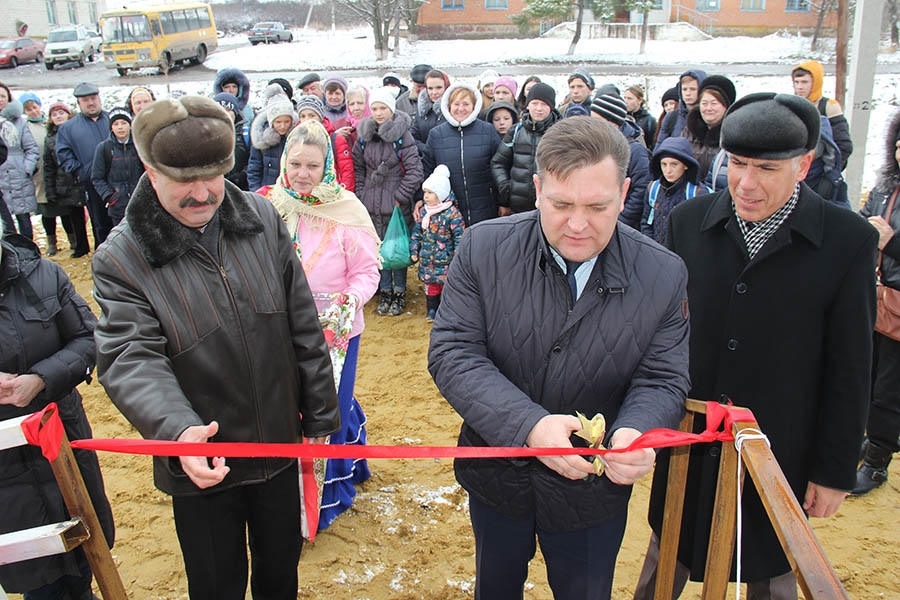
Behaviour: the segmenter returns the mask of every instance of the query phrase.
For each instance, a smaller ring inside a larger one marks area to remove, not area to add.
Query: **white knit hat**
[[[275,83],[268,86],[264,92],[264,96],[266,100],[265,108],[266,112],[266,117],[270,127],[274,120],[282,116],[291,116],[295,122],[297,117],[294,117],[294,107],[290,99],[285,95],[282,87]]]
[[[380,87],[371,91],[369,98],[369,104],[370,108],[376,103],[381,103],[388,107],[393,114],[396,110],[396,95],[395,90],[398,88],[386,87]]]
[[[432,192],[436,194],[441,202],[446,201],[451,192],[451,187],[449,179],[450,173],[447,165],[439,164],[434,170],[430,176],[423,182],[422,186],[423,190]]]

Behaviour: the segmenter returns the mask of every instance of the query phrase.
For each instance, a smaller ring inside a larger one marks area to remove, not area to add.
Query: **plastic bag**
[[[410,255],[410,235],[404,217],[399,207],[395,206],[385,234],[381,249],[382,264],[381,269],[388,270],[404,269],[412,263]]]

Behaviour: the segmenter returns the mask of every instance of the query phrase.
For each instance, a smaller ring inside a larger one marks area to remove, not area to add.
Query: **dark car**
[[[286,29],[282,22],[262,22],[255,25],[248,33],[248,39],[252,45],[256,45],[260,43],[277,43],[282,41],[289,42],[293,42],[293,36],[291,31]]]
[[[11,68],[15,68],[20,64],[28,62],[35,62],[39,63],[43,61],[43,55],[44,47],[42,43],[26,37],[20,37],[16,38],[6,38],[0,39],[0,66],[7,66]]]

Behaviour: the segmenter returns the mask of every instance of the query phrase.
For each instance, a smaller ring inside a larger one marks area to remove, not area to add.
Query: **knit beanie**
[[[130,126],[132,122],[132,117],[130,112],[127,108],[121,107],[116,107],[112,109],[108,112],[110,128],[116,120],[125,120]]]
[[[594,89],[595,85],[594,81],[591,75],[584,69],[579,67],[574,70],[567,79],[567,83],[570,83],[573,79],[578,78],[582,80],[586,84],[589,89]]]
[[[239,112],[238,105],[239,103],[237,99],[234,95],[227,92],[222,92],[213,96],[213,100],[220,104],[224,108],[236,114]]]
[[[518,90],[518,86],[516,82],[512,77],[506,76],[501,76],[496,79],[493,85],[495,89],[498,85],[499,86],[505,87],[511,91],[513,97],[515,97]]]
[[[736,98],[736,89],[732,81],[726,77],[719,75],[710,75],[703,80],[699,87],[698,94],[698,98],[701,97],[704,91],[711,91],[717,99],[724,104],[726,108],[732,105]]]
[[[491,85],[499,77],[499,73],[493,69],[486,69],[479,75],[478,80],[478,90],[480,91],[485,86],[490,83]]]
[[[313,110],[318,116],[320,121],[324,121],[325,115],[323,102],[318,97],[311,95],[301,95],[296,100],[296,108],[298,115],[304,110]]]
[[[278,117],[285,116],[293,116],[294,112],[294,107],[289,98],[285,95],[283,90],[280,85],[276,83],[272,83],[264,91],[266,117],[270,127]]]
[[[71,118],[73,115],[73,111],[71,107],[66,103],[61,101],[57,101],[50,105],[48,109],[48,115],[52,114],[54,111],[61,110],[65,111]]]
[[[325,79],[322,86],[325,90],[330,84],[334,83],[338,85],[342,90],[345,95],[348,88],[348,84],[346,80],[342,77],[337,75],[332,75]]]
[[[399,77],[396,73],[390,72],[383,76],[382,82],[382,86],[395,86],[399,88],[402,85]]]
[[[589,110],[580,103],[572,103],[567,106],[566,111],[564,117],[567,118],[577,116],[589,116]]]
[[[40,108],[42,105],[41,101],[38,96],[31,92],[26,92],[19,95],[18,100],[22,103],[23,107],[28,101],[34,101]]]
[[[177,99],[167,98],[159,100],[142,109],[134,120],[132,135],[138,154],[144,164],[175,180],[184,182],[212,178],[230,171],[234,163],[233,153],[235,140],[234,126],[230,118],[221,106],[210,98],[191,95],[186,95]]]
[[[284,93],[288,98],[292,98],[294,91],[291,85],[286,79],[282,78],[274,78],[268,82],[268,85],[274,84],[278,84],[282,89]]]
[[[531,101],[536,99],[541,101],[548,105],[551,109],[555,107],[555,90],[549,85],[542,82],[538,82],[531,87],[526,97],[526,108]]]
[[[371,91],[369,98],[369,103],[370,109],[375,103],[380,103],[388,107],[393,114],[396,110],[396,101],[395,92],[398,88],[384,87],[380,87]]]
[[[622,95],[618,87],[614,84],[610,83],[606,83],[597,87],[594,91],[594,97],[606,94],[621,98]]]
[[[673,87],[666,90],[663,95],[661,100],[661,104],[664,108],[666,102],[670,100],[678,101],[678,87]]]
[[[595,113],[618,126],[622,124],[626,119],[627,115],[627,108],[624,100],[615,96],[608,94],[604,94],[593,99],[591,106],[591,111]]]
[[[450,173],[448,167],[440,163],[428,178],[423,182],[422,187],[423,191],[430,191],[434,193],[438,196],[439,201],[444,202],[449,197],[451,190],[450,179],[449,181]]]

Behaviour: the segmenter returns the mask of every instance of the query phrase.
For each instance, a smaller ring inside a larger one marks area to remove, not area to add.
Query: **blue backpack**
[[[850,209],[847,185],[841,173],[842,157],[841,152],[834,140],[831,124],[827,117],[821,116],[820,140],[816,150],[816,154],[804,181],[809,187],[825,200]]]
[[[650,184],[648,199],[648,203],[650,207],[650,212],[648,216],[647,224],[652,226],[654,219],[656,202],[661,185],[658,179]],[[687,200],[691,199],[697,195],[698,186],[690,182],[686,182],[685,187],[685,196]]]

